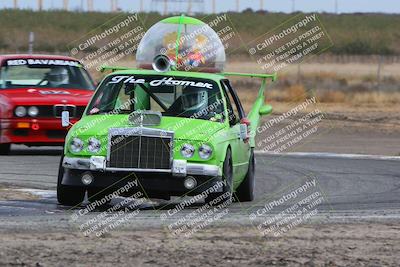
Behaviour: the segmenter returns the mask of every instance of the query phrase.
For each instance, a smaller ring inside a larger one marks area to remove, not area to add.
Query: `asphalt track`
[[[273,155],[259,152],[256,156],[256,201],[244,203],[233,203],[229,208],[229,213],[219,223],[235,223],[246,224],[251,223],[248,216],[275,200],[278,200],[306,184],[314,181],[314,186],[308,190],[307,195],[316,192],[323,197],[323,201],[318,205],[319,214],[313,219],[326,220],[389,219],[400,219],[400,160],[396,157],[383,157],[350,155],[344,156],[328,154],[309,154],[305,153]],[[57,222],[57,227],[62,227],[62,221],[68,220],[73,212],[68,207],[64,207],[57,204],[55,192],[58,166],[62,149],[52,148],[29,149],[21,146],[13,150],[12,155],[6,156],[0,156],[0,185],[29,191],[39,196],[37,200],[24,200],[0,201],[0,226],[6,228],[20,227],[27,228],[52,225],[52,221]],[[163,223],[159,215],[171,207],[165,207],[166,203],[157,201],[141,204],[139,213],[130,224],[143,227],[157,226]],[[276,213],[290,206],[298,200],[294,198],[285,202],[267,213]],[[181,211],[181,217],[191,211],[194,207]],[[113,205],[121,200],[112,201]]]

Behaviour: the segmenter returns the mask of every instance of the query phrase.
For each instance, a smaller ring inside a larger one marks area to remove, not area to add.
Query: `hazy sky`
[[[359,12],[373,12],[400,13],[400,0],[311,0],[264,0],[264,9],[271,11],[287,12],[291,12],[293,8],[293,1],[295,10],[307,12],[318,11],[335,12],[335,1],[337,1],[338,10],[340,13]],[[237,9],[236,0],[216,0],[216,11],[221,12]],[[140,7],[140,0],[118,0],[118,7],[124,10],[132,10],[137,11]],[[162,0],[143,0],[145,10],[159,11],[162,12],[164,6]],[[260,9],[260,0],[240,0],[240,10],[251,7],[255,10]],[[104,11],[110,10],[111,6],[111,0],[94,0],[95,10]],[[204,0],[204,7],[193,3],[193,10],[208,12],[212,11],[212,0]],[[44,0],[44,8],[61,8],[63,0]],[[37,0],[18,0],[20,7],[37,9]],[[169,10],[177,12],[185,12],[187,9],[187,4],[183,3],[178,3],[169,5]],[[69,7],[74,10],[80,8],[82,3],[85,10],[87,0],[69,0]],[[13,0],[0,0],[0,8],[13,7]],[[199,0],[191,0],[194,2]]]

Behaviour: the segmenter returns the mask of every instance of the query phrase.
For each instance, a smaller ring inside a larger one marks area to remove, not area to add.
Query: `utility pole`
[[[68,0],[63,0],[63,9],[67,11],[68,11],[68,7],[69,5]]]
[[[263,11],[264,9],[264,0],[260,0],[260,10]]]
[[[89,12],[92,12],[94,8],[93,4],[93,0],[87,0],[87,8]]]
[[[212,13],[215,14],[216,14],[216,0],[212,0]]]
[[[192,1],[190,0],[188,0],[188,7],[187,14],[190,15],[191,15],[192,5]]]
[[[34,32],[30,32],[29,35],[28,39],[29,39],[28,53],[31,54],[33,54],[34,43],[35,37]]]
[[[241,0],[236,0],[236,10],[238,14],[240,11],[240,2],[239,1]]]
[[[140,0],[140,13],[143,13],[144,10],[143,1],[144,0]]]
[[[13,3],[14,1],[14,9],[18,9],[18,0],[14,0]]]
[[[116,0],[111,0],[111,10],[112,12],[116,12],[118,8],[118,1]]]
[[[42,11],[43,7],[43,0],[38,0],[38,10],[41,11]]]
[[[338,14],[338,0],[335,0],[335,14]]]
[[[164,0],[164,15],[165,17],[168,13],[168,1],[166,0]]]
[[[296,12],[295,11],[295,0],[292,0],[292,13]]]

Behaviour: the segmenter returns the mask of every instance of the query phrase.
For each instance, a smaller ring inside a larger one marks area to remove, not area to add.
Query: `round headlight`
[[[182,156],[186,158],[190,158],[194,155],[195,149],[193,145],[189,144],[184,144],[181,149],[181,151],[180,151]]]
[[[73,138],[70,144],[70,148],[72,152],[77,153],[81,151],[82,151],[82,150],[84,146],[84,144],[82,140],[78,138],[74,137],[76,138]]]
[[[97,139],[93,137],[92,137],[90,138],[89,139],[88,144],[88,148],[89,152],[96,153],[100,150],[101,146],[101,142]]]
[[[26,108],[22,106],[18,106],[15,110],[15,115],[18,117],[22,117],[26,116],[27,112]]]
[[[211,157],[212,153],[212,148],[209,146],[205,144],[204,144],[200,146],[199,151],[199,156],[203,159],[209,159]]]
[[[32,117],[36,117],[39,113],[39,109],[35,106],[30,106],[32,107],[29,107],[28,111],[28,115]]]

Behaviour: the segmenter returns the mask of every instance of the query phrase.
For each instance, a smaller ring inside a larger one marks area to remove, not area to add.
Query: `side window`
[[[228,114],[229,118],[230,125],[234,125],[238,123],[241,118],[243,117],[242,110],[240,104],[239,106],[236,98],[235,100],[236,95],[232,95],[232,91],[228,81],[223,79],[222,83],[224,94],[227,101]]]

